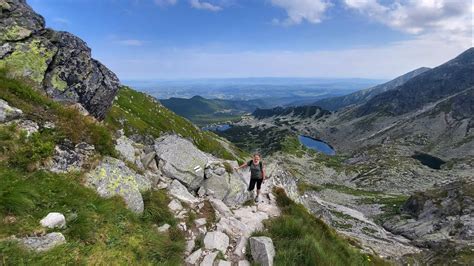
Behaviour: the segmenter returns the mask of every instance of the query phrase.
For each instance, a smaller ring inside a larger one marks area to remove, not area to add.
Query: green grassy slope
[[[214,133],[201,130],[184,118],[177,115],[163,106],[156,100],[150,96],[126,87],[122,87],[114,103],[105,120],[108,125],[114,129],[124,128],[126,135],[138,134],[143,135],[149,135],[156,138],[165,133],[173,133],[178,134],[193,141],[193,142],[199,149],[225,159],[239,159],[245,156],[245,153],[231,145],[229,149],[223,148],[222,144]]]
[[[277,203],[282,211],[282,216],[266,221],[265,225],[266,230],[262,232],[258,232],[253,235],[258,236],[263,235],[271,237],[274,243],[276,252],[275,265],[382,265],[390,265],[379,258],[363,254],[355,248],[351,246],[349,240],[341,238],[333,229],[329,228],[326,224],[309,213],[303,205],[295,203],[287,197],[283,189],[279,188],[274,191],[277,198]]]
[[[153,264],[180,265],[184,246],[184,236],[174,225],[169,233],[160,234],[153,227],[164,223],[177,224],[167,207],[169,200],[164,192],[154,192],[144,195],[145,207],[144,215],[137,215],[128,210],[121,198],[101,199],[94,190],[82,186],[84,173],[55,174],[39,170],[43,162],[53,154],[54,145],[66,138],[75,143],[85,141],[95,145],[98,152],[97,157],[104,155],[114,155],[113,139],[108,128],[101,124],[49,99],[27,85],[0,75],[0,98],[8,101],[10,105],[22,109],[25,117],[41,124],[46,121],[53,121],[57,127],[50,129],[43,129],[29,137],[14,125],[0,124],[0,265],[18,265],[31,264],[54,265],[77,264],[113,265],[121,264],[134,265]],[[62,212],[67,218],[67,227],[58,231],[65,235],[68,244],[63,245],[44,253],[33,253],[22,248],[14,241],[8,241],[7,238],[13,235],[17,237],[34,236],[48,232],[40,226],[39,221],[51,211]]]

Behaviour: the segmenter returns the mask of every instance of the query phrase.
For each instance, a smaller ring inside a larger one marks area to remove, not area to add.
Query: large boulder
[[[212,232],[208,232],[204,238],[204,245],[206,249],[210,249],[211,250],[216,249],[225,253],[229,244],[229,238],[226,234],[219,231],[214,231]]]
[[[57,100],[81,104],[89,113],[99,119],[103,119],[114,98],[118,91],[120,84],[117,76],[96,60],[92,59],[90,49],[84,41],[67,32],[58,32],[45,28],[44,18],[33,11],[24,0],[0,0],[0,68],[6,69],[8,76],[16,78],[27,78],[39,88],[43,90],[51,97]]]
[[[250,247],[253,260],[263,266],[269,266],[273,265],[273,260],[275,255],[275,251],[273,243],[271,239],[267,237],[252,237],[248,240],[250,240]]]
[[[50,233],[43,236],[37,237],[29,237],[18,239],[19,242],[25,247],[30,250],[38,252],[42,252],[47,251],[53,248],[63,244],[67,242],[66,241],[65,237],[61,233],[55,232],[54,233]]]
[[[155,141],[154,149],[159,160],[159,164],[162,172],[170,178],[179,180],[188,188],[193,190],[198,188],[204,179],[204,169],[211,157],[194,146],[192,142],[175,135],[167,135],[162,137],[161,137]]]
[[[246,201],[247,197],[246,191],[247,187],[242,175],[232,170],[235,165],[230,162],[214,161],[215,162],[208,163],[205,168],[205,179],[202,183],[202,186],[206,194],[223,201],[229,205],[235,205],[240,204]]]
[[[0,100],[0,123],[8,122],[9,121],[20,117],[23,113],[21,110],[14,107],[12,107],[5,101],[1,99]]]
[[[126,166],[124,162],[114,158],[109,157],[105,157],[94,170],[87,174],[86,184],[96,190],[100,196],[107,198],[117,195],[123,198],[128,208],[137,213],[142,213],[144,208],[143,200],[140,191],[145,191],[151,189],[151,183],[142,176],[136,173]]]

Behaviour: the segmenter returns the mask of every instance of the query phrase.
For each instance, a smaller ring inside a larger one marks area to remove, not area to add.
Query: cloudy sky
[[[473,45],[473,1],[468,0],[238,0],[28,0],[29,4],[46,19],[47,26],[54,29],[70,31],[85,40],[92,49],[95,57],[103,62],[123,79],[170,79],[193,78],[261,77],[351,77],[388,79],[422,66],[434,67],[455,56]]]

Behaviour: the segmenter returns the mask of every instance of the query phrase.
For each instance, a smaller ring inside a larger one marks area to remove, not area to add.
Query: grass
[[[45,231],[40,227],[39,222],[48,212],[55,211],[63,213],[67,220],[67,228],[60,230],[65,236],[68,243],[43,253],[34,253],[25,250],[13,242],[4,241],[0,242],[0,260],[5,265],[35,264],[158,264],[179,265],[184,248],[184,237],[179,229],[174,227],[166,234],[161,234],[153,229],[153,224],[170,223],[175,223],[166,206],[168,200],[163,192],[151,192],[145,198],[145,213],[140,216],[129,211],[121,198],[102,199],[92,190],[80,185],[80,174],[59,175],[41,171],[27,173],[17,170],[0,167],[0,239],[13,235],[22,237]],[[12,223],[6,223],[4,217],[15,217],[16,221]]]
[[[67,138],[75,144],[82,142],[86,142],[92,144],[99,153],[103,155],[115,155],[114,144],[112,135],[108,129],[91,117],[84,117],[76,110],[65,106],[54,101],[33,88],[25,82],[8,78],[5,75],[5,69],[0,72],[0,98],[6,100],[10,105],[20,109],[24,112],[24,118],[39,122],[50,121],[56,124],[57,138]]]
[[[383,213],[378,215],[374,218],[374,222],[379,224],[383,224],[386,220],[396,215],[401,214],[400,207],[407,201],[409,197],[404,195],[397,195],[399,196],[381,197],[377,197],[358,199],[359,204],[379,204],[384,205],[380,208],[383,210]]]
[[[310,214],[303,205],[295,203],[287,197],[283,189],[279,188],[274,191],[276,195],[278,205],[282,211],[282,216],[266,221],[266,231],[254,233],[257,235],[263,235],[271,237],[274,243],[276,251],[275,265],[389,265],[388,263],[376,257],[369,255],[363,254],[349,244],[348,240],[342,238],[332,229],[319,219]]]
[[[82,173],[54,174],[40,169],[41,164],[53,154],[55,145],[65,139],[69,139],[75,144],[82,142],[92,143],[101,155],[115,155],[113,138],[108,127],[90,117],[84,117],[75,110],[53,101],[24,82],[8,79],[0,71],[0,98],[6,100],[10,105],[23,110],[25,119],[30,119],[41,125],[48,120],[57,126],[52,129],[43,128],[29,137],[14,124],[0,126],[0,239],[5,239],[13,235],[19,238],[29,236],[42,235],[53,230],[41,228],[39,221],[50,212],[61,212],[66,216],[67,226],[63,229],[55,229],[65,235],[67,243],[44,253],[35,253],[26,250],[13,241],[0,241],[0,265],[48,265],[86,264],[103,265],[109,264],[152,265],[180,265],[184,251],[184,234],[175,226],[177,222],[168,208],[169,199],[163,191],[154,191],[143,194],[145,209],[143,215],[138,215],[128,210],[122,198],[117,197],[106,199],[102,198],[93,190],[82,185],[83,181]],[[172,228],[166,233],[158,233],[153,225],[160,225],[166,223],[171,224]]]
[[[201,130],[184,118],[177,115],[163,106],[156,100],[152,97],[143,93],[133,90],[127,87],[122,87],[119,92],[116,99],[105,120],[109,127],[113,130],[123,128],[126,135],[139,134],[145,136],[149,136],[156,138],[166,133],[170,133],[177,134],[192,141],[201,150],[212,154],[223,159],[236,160],[247,156],[245,153],[232,145],[233,152],[228,150],[218,141],[218,136],[211,132]]]

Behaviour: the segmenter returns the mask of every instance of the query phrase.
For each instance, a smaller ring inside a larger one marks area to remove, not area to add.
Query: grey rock
[[[19,129],[25,131],[27,136],[28,137],[35,133],[39,131],[39,125],[35,122],[31,120],[22,120],[18,121],[15,121],[16,124]]]
[[[22,110],[18,109],[19,108],[12,107],[5,101],[1,99],[0,100],[0,123],[2,123],[10,121],[18,118],[22,116],[23,113]]]
[[[165,224],[161,226],[159,228],[158,226],[158,231],[163,233],[168,231],[170,227],[170,226],[169,224]]]
[[[195,223],[196,227],[200,227],[206,225],[207,222],[205,218],[199,218],[201,219],[197,219],[193,222]]]
[[[96,118],[103,119],[113,100],[118,91],[120,84],[117,76],[99,62],[91,58],[90,48],[81,39],[67,32],[58,32],[45,28],[45,22],[42,16],[36,14],[24,0],[7,1],[1,0],[0,11],[0,61],[8,66],[7,76],[18,78],[27,78],[44,90],[53,99],[66,102],[80,103]],[[33,63],[27,64],[23,59],[25,54]]]
[[[223,260],[219,260],[218,265],[219,266],[230,266],[232,265],[231,262]]]
[[[185,254],[190,254],[193,250],[195,246],[195,240],[193,239],[186,241],[186,245]]]
[[[204,168],[210,157],[195,147],[192,142],[174,135],[167,135],[156,140],[154,145],[155,151],[159,159],[161,171],[170,178],[179,180],[190,189],[197,189],[204,178]]]
[[[247,187],[247,185],[240,174],[236,172],[232,173],[227,173],[224,167],[224,163],[219,161],[215,161],[206,165],[205,172],[206,179],[202,183],[202,187],[206,190],[207,194],[212,194],[212,197],[219,199],[226,203],[230,205],[237,205],[245,202],[246,198],[245,194]]]
[[[52,228],[64,228],[66,225],[66,220],[63,214],[56,212],[50,212],[52,213],[48,213],[48,215],[41,220],[40,223],[43,227]]]
[[[217,231],[212,231],[214,232],[208,232],[205,237],[204,240],[204,244],[206,249],[216,249],[221,251],[225,253],[229,244],[229,237],[225,234],[221,232]]]
[[[418,192],[411,196],[404,204],[401,208],[402,215],[396,216],[384,223],[384,227],[394,233],[402,235],[414,241],[419,245],[427,247],[443,247],[446,243],[455,244],[462,246],[467,242],[474,240],[474,198],[472,192],[474,189],[474,184],[466,180],[459,180],[425,192]]]
[[[223,217],[227,217],[232,216],[232,212],[226,204],[225,206],[225,203],[218,199],[212,198],[210,198],[209,201],[214,209],[218,212],[219,215]]]
[[[117,195],[123,197],[128,208],[135,212],[139,213],[143,212],[144,205],[142,197],[140,193],[140,187],[143,188],[145,184],[139,185],[139,183],[147,181],[142,177],[126,166],[124,162],[114,158],[109,157],[105,157],[95,169],[89,173],[87,175],[86,185],[93,188],[98,192],[100,196],[107,198]]]
[[[236,257],[241,258],[246,252],[246,246],[248,239],[247,237],[243,236],[241,236],[237,241],[237,243],[233,253]]]
[[[245,260],[240,260],[237,265],[238,266],[249,266],[251,265],[249,261]]]
[[[155,156],[156,158],[156,152],[152,151],[144,155],[141,159],[142,164],[145,169],[147,169],[152,163],[155,165],[151,167],[156,167]]]
[[[62,244],[66,243],[66,239],[65,238],[61,233],[55,232],[54,233],[50,233],[43,236],[37,237],[29,237],[18,239],[19,242],[28,249],[38,252],[42,252],[47,251]]]
[[[52,97],[61,101],[78,102],[91,114],[99,119],[103,119],[115,96],[118,91],[120,84],[117,76],[99,62],[91,58],[91,51],[85,42],[70,33],[64,32],[57,32],[49,31],[48,37],[58,50],[43,82],[45,91]]]
[[[63,143],[55,146],[54,153],[52,157],[47,163],[45,168],[53,172],[58,173],[64,173],[74,171],[80,171],[82,167],[95,152],[94,146],[83,142],[78,144],[74,146],[70,141],[64,141]]]
[[[187,265],[198,265],[199,260],[202,254],[202,249],[198,249],[185,259],[186,266]]]
[[[269,266],[273,265],[273,261],[275,254],[273,243],[271,239],[267,237],[252,237],[248,240],[250,240],[250,246],[252,257],[255,261],[263,266]]]
[[[136,154],[137,152],[134,146],[134,142],[125,136],[122,136],[116,140],[115,150],[118,152],[123,159],[132,163],[135,163],[136,159]]]
[[[183,207],[179,201],[175,199],[174,199],[168,204],[168,208],[175,213],[176,213],[182,210],[183,208]]]
[[[188,192],[187,188],[183,185],[177,180],[174,180],[168,188],[169,194],[183,202],[190,204],[197,204],[199,201],[193,195]]]
[[[35,32],[39,32],[41,30],[45,28],[45,22],[43,17],[35,13],[31,7],[26,4],[26,1],[20,0],[14,1],[2,1],[1,3],[0,10],[3,12],[0,12],[0,42],[7,41],[18,41],[26,38]],[[9,11],[4,13],[3,10]]]
[[[208,254],[207,254],[202,261],[200,265],[201,266],[213,266],[215,258],[217,257],[218,252],[212,252]]]

